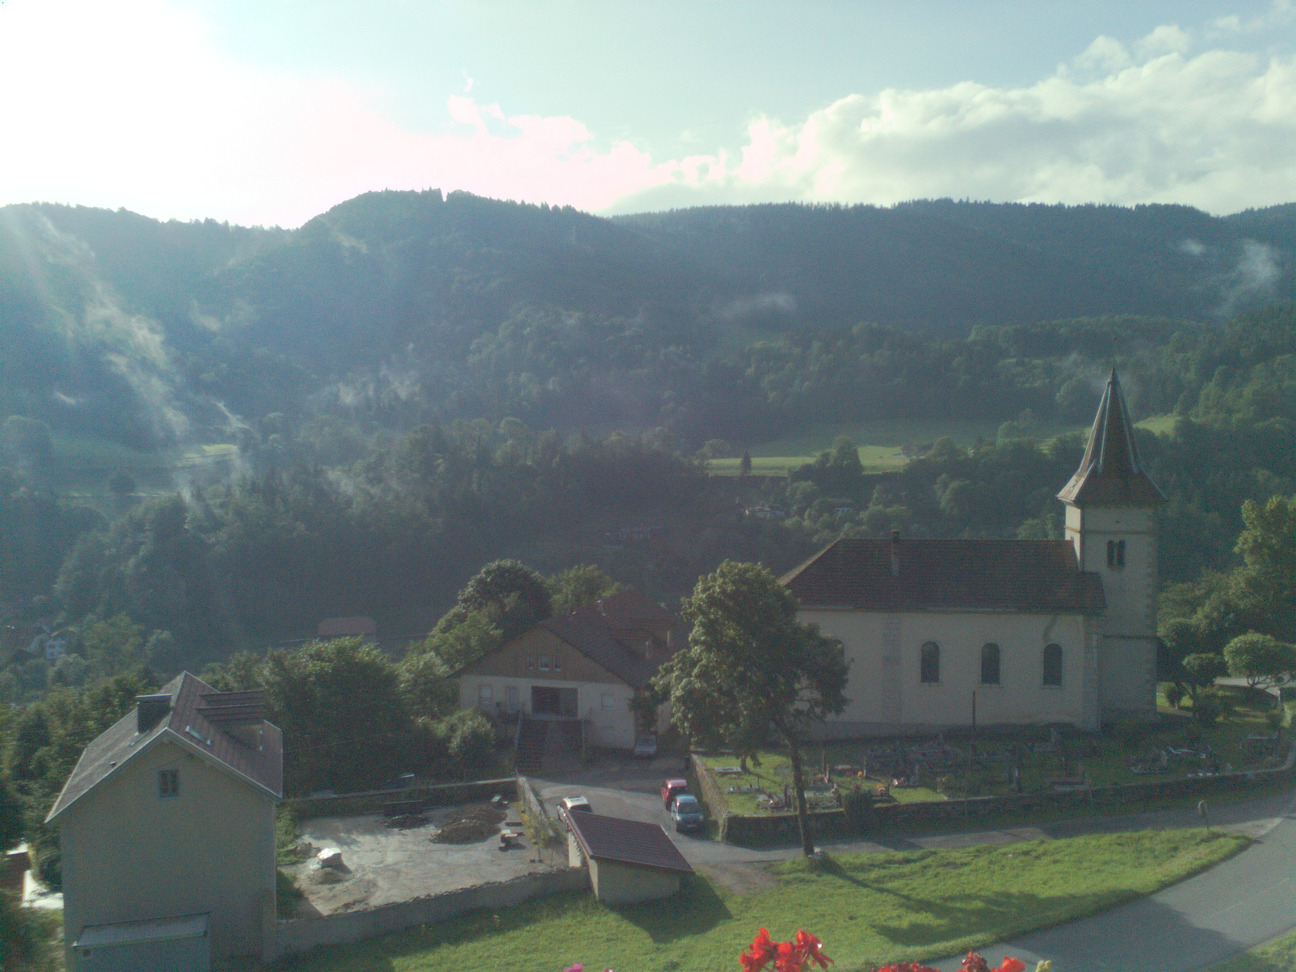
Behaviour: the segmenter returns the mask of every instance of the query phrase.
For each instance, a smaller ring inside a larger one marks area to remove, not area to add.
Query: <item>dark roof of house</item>
[[[588,858],[691,875],[694,871],[660,825],[583,812],[566,814],[573,833]]]
[[[958,610],[972,611],[1101,613],[1105,606],[1100,577],[1079,570],[1073,546],[1065,540],[903,539],[842,539],[834,542],[780,579],[805,607],[828,606],[877,611]]]
[[[668,626],[674,624],[676,620],[675,616],[636,588],[628,588],[620,592],[587,604],[577,610],[577,614],[597,614],[616,624],[631,625],[648,623],[654,626]]]
[[[1141,467],[1131,424],[1114,368],[1106,385],[1080,466],[1058,496],[1062,501],[1079,506],[1090,504],[1124,506],[1144,506],[1165,504],[1164,496]]]
[[[657,672],[659,665],[644,658],[626,647],[614,637],[604,619],[598,616],[578,612],[564,617],[547,619],[539,625],[595,662],[631,687],[637,689],[643,687]]]
[[[164,739],[182,746],[278,799],[282,796],[282,734],[276,726],[259,718],[263,704],[260,692],[220,693],[187,671],[169,682],[153,697],[167,708],[145,732],[139,732],[138,706],[87,745],[46,820],[52,820],[132,760]],[[226,731],[241,724],[259,727],[259,746],[249,744]],[[258,720],[254,722],[240,721],[235,711]]]

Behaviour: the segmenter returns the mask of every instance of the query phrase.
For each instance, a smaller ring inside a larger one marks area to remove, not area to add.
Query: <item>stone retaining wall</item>
[[[354,816],[380,812],[384,805],[390,802],[419,800],[426,805],[443,806],[479,800],[488,800],[498,794],[510,800],[516,799],[517,782],[514,777],[499,779],[457,783],[418,785],[405,788],[360,792],[338,795],[316,796],[289,799],[282,801],[301,819],[328,816]]]
[[[495,882],[357,911],[277,922],[268,940],[262,961],[272,962],[289,955],[299,954],[317,946],[350,943],[435,922],[439,923],[469,911],[512,907],[536,896],[585,890],[589,887],[588,872],[583,868],[562,868],[540,873],[526,875],[504,882]]]
[[[1291,784],[1295,778],[1296,750],[1290,750],[1283,767],[1208,777],[1187,777],[1059,792],[1047,792],[875,806],[866,813],[864,826],[854,829],[841,809],[810,813],[815,838],[858,836],[865,837],[875,833],[900,833],[937,824],[966,825],[986,817],[1083,808],[1101,809],[1116,812],[1133,803],[1164,801],[1181,798],[1202,798],[1221,793],[1233,794],[1276,784]],[[721,839],[744,846],[761,846],[800,840],[795,814],[783,813],[754,816],[716,813],[709,796],[719,791],[712,777],[700,763],[696,764],[704,797],[720,822]]]

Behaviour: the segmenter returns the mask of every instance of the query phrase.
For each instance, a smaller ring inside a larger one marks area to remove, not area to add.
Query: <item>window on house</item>
[[[479,685],[479,705],[488,707],[493,700],[493,689],[491,685]]]
[[[160,798],[173,798],[179,796],[179,774],[178,769],[163,769],[158,772],[158,790]]]
[[[981,685],[1000,685],[1000,647],[994,643],[986,643],[981,650]]]
[[[548,656],[544,655],[539,655],[539,671],[550,671],[550,660]]]
[[[1125,564],[1125,540],[1107,541],[1107,564],[1109,568],[1123,568]]]
[[[920,664],[920,682],[924,684],[938,684],[940,679],[940,646],[934,642],[927,642],[921,647]]]
[[[562,670],[559,658],[556,655],[552,660],[552,670],[555,672],[561,672]]]
[[[535,670],[536,666],[536,657],[532,654],[528,654],[526,657],[526,668],[529,670]]]
[[[1043,650],[1042,667],[1042,684],[1046,687],[1062,687],[1062,650],[1060,644],[1048,644]]]

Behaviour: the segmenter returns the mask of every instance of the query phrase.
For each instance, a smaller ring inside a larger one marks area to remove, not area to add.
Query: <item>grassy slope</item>
[[[746,449],[752,458],[752,475],[781,477],[813,459],[819,452],[830,448],[834,437],[846,435],[859,445],[859,454],[866,473],[882,473],[902,468],[909,460],[902,453],[903,446],[935,442],[938,438],[949,437],[967,447],[980,439],[995,440],[999,424],[986,421],[945,421],[896,419],[808,430],[802,434],[753,445]],[[739,473],[740,457],[728,457],[708,461],[706,470],[713,475],[736,477]],[[1138,427],[1160,434],[1169,434],[1173,431],[1175,415],[1152,417],[1138,423]],[[1088,432],[1087,427],[1040,425],[1032,437],[1041,441],[1072,432]]]
[[[559,895],[498,912],[477,912],[448,924],[375,939],[354,946],[320,949],[289,964],[288,968],[317,972],[427,972],[444,969],[509,969],[513,972],[555,972],[577,961],[592,969],[614,968],[650,972],[717,972],[738,967],[738,954],[761,926],[785,940],[802,927],[819,935],[840,972],[870,968],[884,961],[949,954],[1069,920],[1154,891],[1220,861],[1247,846],[1244,838],[1196,830],[1096,836],[950,851],[841,856],[816,866],[799,859],[774,866],[779,887],[742,898],[698,876],[670,901],[614,909],[601,906],[588,894]]]

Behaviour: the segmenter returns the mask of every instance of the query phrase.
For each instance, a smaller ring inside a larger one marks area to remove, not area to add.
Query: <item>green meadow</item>
[[[577,962],[590,970],[619,969],[640,972],[721,972],[739,969],[738,955],[762,926],[777,940],[788,940],[801,928],[820,936],[838,971],[869,970],[884,962],[955,954],[1047,926],[1067,922],[1157,890],[1232,856],[1249,845],[1247,838],[1197,829],[1102,835],[953,850],[834,856],[817,862],[797,859],[769,866],[769,886],[742,896],[699,874],[688,880],[680,893],[664,902],[608,908],[585,893],[540,898],[510,909],[475,912],[451,921],[342,947],[322,947],[284,965],[299,972],[431,972],[445,969],[556,972]]]

